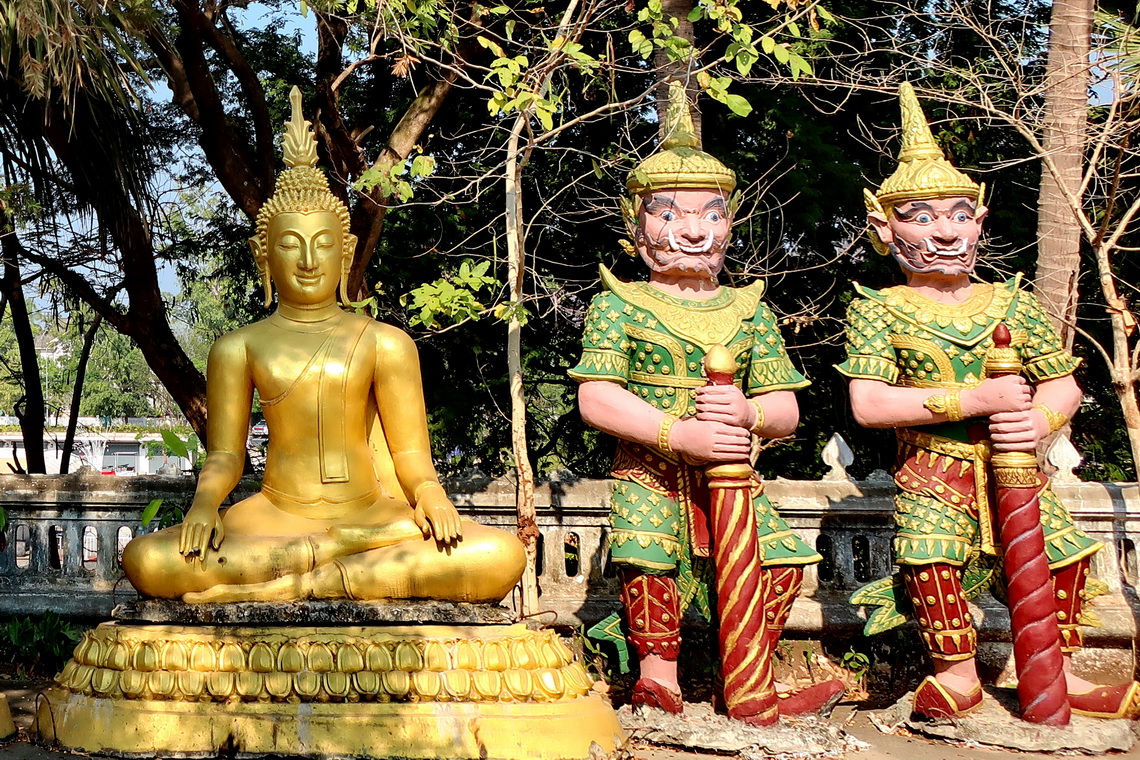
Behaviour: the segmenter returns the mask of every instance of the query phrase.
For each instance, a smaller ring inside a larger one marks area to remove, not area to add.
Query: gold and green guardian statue
[[[1034,451],[1041,440],[1064,425],[1079,408],[1081,393],[1073,374],[1079,363],[1063,344],[1038,300],[1023,288],[1020,274],[1004,282],[984,283],[973,276],[986,209],[984,188],[949,163],[934,139],[910,84],[899,88],[903,128],[898,170],[874,193],[864,192],[874,248],[898,262],[906,283],[878,290],[857,285],[847,316],[847,358],[837,369],[848,378],[853,415],[862,426],[894,429],[899,443],[895,471],[895,575],[869,584],[854,594],[851,602],[868,606],[868,636],[915,619],[934,671],[915,691],[913,712],[927,718],[958,718],[981,707],[984,697],[975,664],[976,632],[968,600],[989,589],[1010,602],[1023,718],[1041,724],[1064,724],[1070,713],[1106,718],[1140,716],[1140,683],[1101,686],[1082,679],[1072,669],[1072,654],[1081,647],[1086,602],[1104,589],[1090,574],[1090,560],[1103,546],[1082,532],[1037,467]]]
[[[295,87],[283,148],[287,167],[257,218],[256,234],[250,241],[270,307],[276,290],[277,307],[270,317],[220,337],[209,352],[207,390],[209,448],[190,509],[181,525],[138,537],[125,548],[122,561],[127,577],[145,599],[133,611],[86,634],[37,713],[39,737],[80,751],[117,755],[208,756],[221,752],[328,757],[484,758],[586,758],[594,742],[609,753],[622,739],[610,704],[590,693],[591,680],[556,634],[514,623],[497,603],[510,593],[524,571],[524,551],[516,536],[461,518],[433,470],[417,349],[404,332],[338,306],[355,247],[345,204],[332,194],[317,161],[316,142]],[[251,404],[256,391],[271,431],[263,481],[258,492],[225,509],[221,508],[243,473]]]
[[[683,713],[684,705],[678,679],[682,614],[692,606],[708,620],[714,617],[711,591],[715,591],[725,705],[730,718],[757,726],[771,725],[782,715],[828,713],[843,693],[842,683],[829,681],[795,692],[773,681],[771,659],[800,588],[805,567],[822,559],[782,519],[749,462],[753,437],[776,438],[792,434],[800,416],[794,392],[809,384],[790,361],[773,312],[762,300],[765,282],[758,280],[738,288],[720,285],[736,205],[734,172],[698,147],[683,87],[671,84],[667,137],[659,151],[642,161],[629,176],[623,208],[633,244],[628,247],[648,268],[648,282],[623,282],[602,268],[603,291],[594,298],[586,318],[581,359],[569,375],[579,382],[579,408],[585,422],[618,438],[611,509],[610,555],[620,571],[624,616],[614,615],[595,626],[590,634],[636,652],[640,674],[631,698],[634,708]]]

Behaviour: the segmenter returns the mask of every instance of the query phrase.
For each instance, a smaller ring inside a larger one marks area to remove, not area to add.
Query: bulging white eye
[[[665,211],[659,216],[665,221],[672,221],[676,219],[676,215],[671,211]]]
[[[967,212],[963,211],[958,211],[953,215],[953,220],[958,223],[964,223],[969,221],[971,217]]]
[[[934,219],[932,215],[924,212],[919,214],[915,216],[913,220],[917,223],[924,224],[928,224],[933,223]]]
[[[719,212],[714,211],[707,214],[707,219],[712,222],[719,222],[722,218]]]

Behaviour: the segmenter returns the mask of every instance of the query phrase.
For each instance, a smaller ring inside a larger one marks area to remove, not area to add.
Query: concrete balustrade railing
[[[194,485],[190,478],[75,476],[0,476],[0,501],[9,516],[0,557],[0,615],[34,614],[49,610],[75,616],[105,618],[116,602],[135,596],[118,567],[118,553],[129,538],[141,531],[140,513],[155,498],[187,505]],[[852,589],[891,572],[894,483],[880,471],[859,482],[847,477],[853,456],[843,440],[835,435],[821,454],[830,472],[819,481],[772,480],[766,486],[790,525],[825,556],[824,562],[807,570],[803,595],[797,600],[789,628],[807,636],[858,631],[864,615],[845,601]],[[542,542],[539,573],[542,607],[551,614],[543,620],[565,624],[592,623],[617,608],[617,584],[606,554],[609,481],[565,479],[541,484],[536,495]],[[1046,458],[1056,470],[1053,484],[1083,530],[1107,544],[1094,560],[1093,571],[1112,591],[1093,605],[1103,625],[1086,636],[1092,644],[1129,651],[1137,634],[1140,606],[1137,600],[1137,545],[1140,541],[1140,490],[1135,483],[1082,483],[1072,472],[1081,459],[1066,438],[1056,442]],[[512,480],[474,480],[448,484],[454,500],[464,514],[483,523],[513,529],[515,488]],[[1008,627],[1008,615],[1002,606],[983,597],[977,608],[983,639],[1002,639]]]

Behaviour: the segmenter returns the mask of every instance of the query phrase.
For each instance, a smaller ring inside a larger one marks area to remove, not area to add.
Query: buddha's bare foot
[[[305,576],[292,574],[261,583],[245,584],[221,584],[199,592],[190,592],[183,595],[182,601],[188,604],[225,603],[259,601],[297,601],[308,597],[311,591],[305,582]]]

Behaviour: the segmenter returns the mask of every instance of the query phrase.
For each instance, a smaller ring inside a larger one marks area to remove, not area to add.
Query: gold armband
[[[933,413],[945,415],[948,421],[955,422],[960,421],[964,418],[961,403],[961,390],[957,390],[944,394],[932,395],[923,402],[923,406]]]
[[[657,436],[657,447],[664,451],[670,451],[669,442],[671,429],[675,423],[679,421],[678,417],[674,415],[666,413],[661,420]]]
[[[750,432],[756,435],[760,435],[765,423],[765,412],[762,403],[758,397],[752,397],[747,400],[751,403],[757,412],[757,416],[755,424],[750,428]]]
[[[1069,420],[1065,415],[1050,408],[1042,404],[1036,404],[1031,407],[1037,410],[1043,414],[1047,421],[1049,429],[1049,433],[1055,432],[1065,426]]]
[[[413,496],[413,505],[418,503],[422,492],[429,487],[436,486],[443,490],[444,490],[442,484],[437,481],[425,481],[420,484],[414,489]]]

